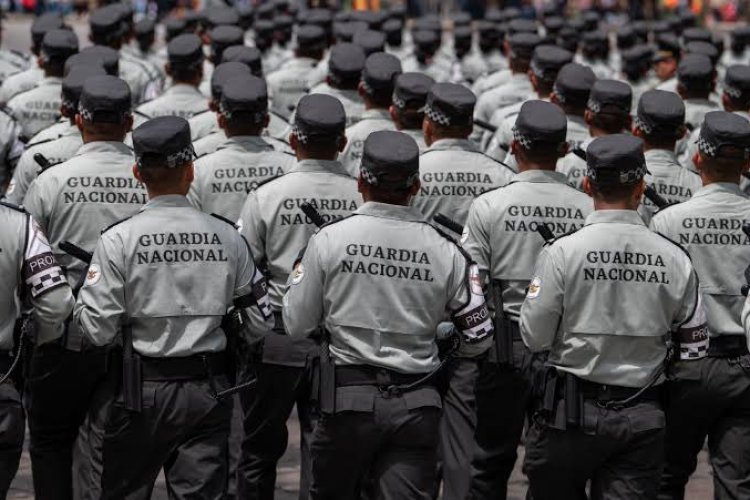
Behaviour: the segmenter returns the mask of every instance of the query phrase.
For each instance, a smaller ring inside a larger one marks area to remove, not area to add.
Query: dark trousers
[[[530,492],[535,500],[577,500],[586,498],[586,483],[591,482],[591,498],[598,500],[651,500],[656,498],[664,453],[663,449],[665,418],[660,403],[653,401],[643,401],[633,406],[620,410],[606,410],[587,400],[584,405],[585,423],[583,429],[560,430],[539,422],[532,424],[527,437],[524,470],[530,481]]]
[[[360,498],[391,500],[428,500],[432,498],[431,491],[435,483],[440,409],[436,406],[423,406],[420,393],[431,390],[435,396],[429,399],[440,404],[435,389],[423,389],[407,395],[389,397],[379,394],[372,397],[372,390],[377,391],[374,387],[365,387],[360,397],[352,391],[346,397],[349,410],[322,416],[315,429],[311,450],[313,477],[311,495],[312,500],[356,500]],[[360,406],[363,411],[351,410]],[[342,399],[337,397],[337,406]],[[344,388],[348,390],[361,388]]]
[[[241,456],[241,447],[244,434],[244,417],[240,398],[239,394],[235,394],[233,398],[233,409],[230,426],[230,431],[228,445],[228,486],[225,500],[231,500],[237,497],[238,470]]]
[[[7,381],[0,386],[0,498],[4,499],[17,472],[22,451],[25,431],[25,418],[20,396],[13,383]]]
[[[113,402],[110,407],[105,427],[103,455],[102,499],[150,499],[155,480],[163,467],[165,473],[169,497],[173,499],[190,499],[223,500],[227,486],[227,445],[232,408],[231,399],[227,402],[218,401],[212,397],[209,382],[205,380],[188,380],[184,381],[144,381],[143,386],[143,410],[139,413],[127,410],[120,401]],[[227,377],[214,377],[214,383],[220,391],[229,387]]]
[[[28,393],[26,400],[30,433],[30,451],[35,497],[40,500],[70,500],[73,494],[72,478],[73,448],[97,386],[101,382],[105,364],[105,354],[99,351],[79,352],[68,350],[56,344],[49,344],[35,348],[27,386]]]
[[[514,368],[501,366],[488,360],[481,361],[480,372],[476,387],[477,413],[476,447],[471,468],[471,487],[467,498],[471,500],[504,500],[507,495],[507,485],[517,458],[517,449],[520,442],[532,392],[531,373],[533,356],[525,347],[521,341],[515,341],[514,346]]]
[[[443,410],[440,425],[440,435],[439,456],[441,465],[440,470],[442,476],[444,500],[464,500],[468,492],[471,478],[470,470],[467,466],[471,461],[475,446],[474,436],[476,427],[476,406],[475,387],[479,371],[477,360],[464,358],[453,358],[440,373],[443,396]]]
[[[238,497],[244,500],[270,500],[274,498],[277,464],[287,448],[288,434],[286,423],[295,404],[299,415],[301,438],[300,491],[299,496],[300,500],[307,499],[310,486],[310,450],[309,445],[315,421],[310,405],[310,380],[309,370],[305,368],[277,365],[263,362],[259,364],[257,372],[257,385],[252,389],[241,393],[244,416],[244,436],[238,473]]]
[[[746,355],[739,358],[708,358],[698,361],[683,362],[675,374],[679,379],[669,383],[668,391],[666,447],[666,464],[661,483],[659,499],[683,499],[685,486],[696,467],[698,454],[707,438],[714,482],[714,498],[723,500],[750,498],[750,356]]]

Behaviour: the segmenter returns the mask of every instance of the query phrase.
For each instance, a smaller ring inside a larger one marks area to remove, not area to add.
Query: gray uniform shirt
[[[583,178],[585,177],[587,168],[586,160],[572,150],[577,148],[585,153],[588,146],[595,139],[591,137],[577,145],[573,145],[571,149],[567,155],[558,161],[557,166],[557,171],[564,174],[567,178],[569,184],[579,190],[583,190]]]
[[[138,113],[146,116],[136,114],[135,117],[138,122],[135,127],[151,118],[166,116],[175,116],[187,119],[208,109],[206,99],[197,88],[191,85],[183,84],[175,84],[170,87],[160,96],[148,102],[144,103],[137,108]]]
[[[248,193],[254,189],[261,183],[288,171],[295,162],[295,158],[288,154],[274,151],[273,147],[259,137],[247,136],[237,136],[229,139],[214,152],[195,161],[195,177],[187,197],[194,206],[207,213],[213,213],[234,221],[238,218]]]
[[[12,75],[6,78],[0,87],[0,102],[4,103],[8,103],[12,98],[21,93],[33,89],[44,77],[44,71],[36,65],[26,70]]]
[[[7,105],[13,116],[21,127],[21,135],[27,139],[32,137],[41,130],[55,124],[60,117],[62,79],[55,77],[45,77],[32,89],[17,95],[10,100]]]
[[[653,149],[645,152],[646,163],[649,173],[645,179],[648,185],[652,185],[661,196],[671,203],[679,203],[691,198],[696,191],[702,187],[702,181],[698,175],[684,168],[678,163],[675,155],[672,151],[660,149]],[[644,196],[638,210],[647,224],[658,210],[656,206]]]
[[[691,129],[699,128],[702,124],[705,116],[708,112],[719,110],[719,105],[713,101],[705,99],[684,99],[685,109],[685,122],[689,127]]]
[[[191,136],[191,140],[195,142],[200,139],[220,130],[218,123],[218,117],[216,113],[210,110],[205,111],[191,116],[188,120],[190,126]]]
[[[509,69],[503,69],[479,78],[472,86],[472,90],[476,96],[480,96],[484,93],[505,83],[510,79],[513,74]]]
[[[360,121],[346,129],[347,144],[343,152],[340,156],[340,159],[349,173],[353,177],[358,178],[364,142],[371,133],[383,130],[395,130],[395,126],[390,117],[389,111],[384,109],[369,109],[363,113]]]
[[[331,87],[328,83],[321,83],[310,90],[310,94],[314,94],[319,93],[329,95],[338,99],[342,104],[346,113],[347,126],[351,126],[360,120],[365,111],[364,103],[362,101],[357,90],[344,90]]]
[[[194,142],[193,144],[197,157],[200,158],[216,151],[221,145],[225,143],[228,139],[223,130],[218,129],[218,131],[210,134]],[[263,135],[261,138],[267,143],[276,151],[292,154],[293,152],[288,143],[281,141],[270,136]]]
[[[144,356],[157,357],[178,357],[225,350],[226,338],[220,327],[222,320],[234,299],[252,294],[264,315],[269,314],[265,283],[254,263],[246,242],[232,226],[191,207],[184,196],[168,195],[151,199],[139,213],[106,231],[97,244],[93,259],[75,309],[75,316],[86,336],[96,345],[106,345],[114,342],[123,324],[131,325],[134,350]]]
[[[439,364],[435,335],[438,323],[451,316],[463,338],[458,353],[463,356],[475,356],[485,352],[491,343],[493,331],[478,278],[477,265],[471,264],[455,243],[438,233],[415,208],[367,202],[351,217],[324,227],[310,239],[303,257],[290,278],[288,291],[284,297],[284,319],[289,335],[303,337],[313,332],[322,324],[330,334],[330,354],[337,365],[371,365],[406,373],[427,373]]]
[[[651,223],[652,229],[668,237],[683,246],[689,253],[700,279],[700,288],[705,306],[710,336],[729,335],[741,335],[745,332],[740,320],[744,301],[739,289],[745,284],[744,271],[750,263],[749,240],[741,229],[743,222],[750,220],[750,200],[741,192],[736,184],[726,183],[714,183],[699,189],[691,199],[657,213]]]
[[[523,73],[515,73],[503,84],[485,92],[479,96],[475,109],[474,116],[479,119],[489,122],[496,111],[501,108],[532,98],[536,95],[527,74]]]
[[[471,203],[476,197],[489,190],[507,184],[511,179],[514,173],[501,163],[485,155],[469,139],[443,139],[433,143],[420,157],[420,168],[421,188],[419,193],[412,201],[412,205],[421,210],[427,220],[431,220],[439,212],[462,224],[466,221]]]
[[[15,320],[20,316],[19,305],[21,295],[30,300],[37,329],[36,342],[41,343],[53,340],[62,335],[62,324],[73,309],[73,298],[63,272],[55,259],[45,236],[38,225],[30,215],[15,207],[0,204],[0,274],[3,278],[0,282],[0,350],[10,350],[13,346],[13,336]]]
[[[19,160],[24,150],[24,144],[21,139],[21,128],[14,118],[7,112],[0,110],[0,186],[4,186],[9,181],[10,173],[14,168]]]
[[[321,82],[320,74],[317,69],[318,61],[314,59],[303,57],[295,57],[285,63],[278,69],[266,77],[271,104],[271,108],[287,120],[292,116],[299,100],[303,96],[314,86]]]
[[[697,277],[688,256],[680,247],[649,230],[634,210],[603,210],[590,213],[583,229],[557,240],[542,250],[521,313],[521,335],[526,345],[534,352],[549,350],[548,364],[592,382],[627,387],[643,387],[651,380],[664,361],[667,350],[666,340],[672,330],[681,330],[682,338],[692,338],[694,333],[705,330],[705,314],[699,300]],[[695,335],[701,341],[681,345],[681,356],[690,357],[688,351],[704,355],[709,339],[704,335]]]
[[[516,174],[508,185],[481,195],[472,204],[461,241],[463,247],[478,265],[480,271],[488,274],[491,280],[502,280],[504,311],[514,319],[518,318],[528,285],[532,278],[537,257],[544,243],[537,231],[538,225],[547,225],[554,234],[559,236],[582,228],[586,218],[593,210],[592,201],[588,196],[567,185],[565,176],[557,172],[531,170]]]
[[[31,184],[41,172],[41,167],[34,159],[35,154],[42,154],[52,165],[71,159],[83,144],[80,132],[77,127],[69,125],[59,138],[53,140],[43,141],[29,146],[20,157],[6,193],[6,198],[12,203],[21,204]]]
[[[260,186],[249,194],[241,212],[238,223],[241,232],[247,239],[258,262],[266,263],[270,299],[274,309],[280,310],[286,282],[295,260],[316,228],[300,210],[301,203],[310,202],[327,221],[350,215],[361,203],[356,183],[338,161],[304,160],[293,165],[287,174]]]

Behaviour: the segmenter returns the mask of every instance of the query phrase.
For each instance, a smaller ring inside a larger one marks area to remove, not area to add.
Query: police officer
[[[23,446],[25,430],[25,418],[20,393],[22,389],[14,380],[12,369],[21,370],[20,366],[14,366],[12,356],[20,356],[24,346],[33,341],[38,346],[53,341],[63,335],[61,326],[72,310],[74,301],[63,271],[55,259],[46,238],[38,225],[29,214],[16,206],[0,202],[0,271],[4,277],[0,286],[0,369],[2,373],[0,415],[0,441],[2,445],[0,456],[0,496],[6,497],[12,481],[17,471]],[[18,307],[22,302],[26,308],[31,307],[31,318],[21,318]],[[34,338],[29,338],[29,327],[35,330]]]
[[[528,74],[532,57],[534,50],[541,40],[538,35],[530,33],[518,33],[510,36],[506,42],[510,68],[512,75],[506,82],[480,95],[476,108],[476,118],[489,122],[494,112],[498,109],[533,97],[534,93]]]
[[[617,80],[600,80],[593,83],[584,114],[584,120],[588,127],[589,137],[581,141],[579,136],[575,141],[570,141],[570,152],[558,163],[557,170],[566,175],[569,184],[581,190],[587,167],[585,152],[592,141],[598,137],[626,132],[630,129],[631,121],[630,115],[632,100],[632,89],[628,84]],[[573,124],[577,125],[578,122],[569,121],[569,126]]]
[[[648,172],[645,178],[646,183],[653,186],[657,193],[670,203],[678,203],[689,199],[702,186],[700,177],[693,172],[683,167],[677,160],[675,153],[676,142],[683,137],[686,131],[685,122],[685,107],[683,101],[677,94],[653,89],[643,94],[639,102],[632,130],[633,134],[644,141],[644,151]],[[658,207],[645,196],[639,211],[648,224]]]
[[[664,416],[659,391],[670,333],[680,342],[680,359],[689,359],[688,350],[705,348],[708,338],[699,334],[705,327],[705,314],[698,296],[698,280],[688,256],[681,247],[649,231],[636,211],[643,194],[646,169],[642,141],[629,135],[617,134],[594,139],[587,151],[588,172],[584,182],[585,191],[593,198],[595,211],[586,218],[584,228],[556,240],[542,250],[520,314],[521,337],[532,352],[549,351],[544,387],[538,387],[543,403],[529,431],[524,466],[534,499],[586,498],[586,484],[591,481],[591,498],[643,499],[656,497],[663,458]]]
[[[483,281],[492,285],[492,294],[502,294],[503,311],[496,311],[496,326],[495,347],[480,364],[480,374],[476,385],[477,411],[476,449],[472,463],[472,481],[468,499],[506,498],[509,477],[513,469],[532,390],[532,366],[538,363],[521,342],[518,319],[526,288],[532,277],[535,260],[545,241],[534,230],[544,224],[555,234],[561,235],[581,228],[592,207],[590,198],[568,186],[564,175],[554,171],[556,163],[566,152],[567,119],[561,109],[553,104],[537,100],[525,102],[517,116],[511,148],[520,172],[506,186],[481,195],[472,204],[461,241],[463,247],[477,264]]]
[[[446,60],[442,60],[438,57],[441,44],[440,33],[432,30],[426,30],[422,29],[414,32],[412,37],[414,45],[414,52],[408,57],[404,59],[402,63],[404,71],[424,73],[432,78],[437,82],[447,82],[450,78],[450,64],[446,64]]]
[[[362,487],[371,487],[373,498],[399,498],[428,499],[435,479],[435,464],[440,414],[440,398],[433,376],[439,365],[435,333],[438,323],[449,313],[462,339],[458,354],[465,357],[480,355],[490,346],[492,327],[478,280],[477,269],[453,242],[435,230],[418,210],[408,205],[419,189],[419,150],[413,139],[396,131],[377,131],[370,135],[365,144],[358,186],[365,204],[350,217],[326,226],[312,238],[290,277],[283,310],[286,329],[292,338],[304,338],[324,328],[330,345],[321,355],[321,363],[336,373],[331,379],[319,381],[333,403],[323,409],[325,416],[316,427],[312,445],[313,467],[312,498],[360,498]]]
[[[621,79],[628,83],[631,87],[633,92],[633,101],[632,106],[634,109],[642,93],[653,88],[655,83],[649,76],[653,55],[652,49],[648,45],[639,44],[625,50],[621,51]]]
[[[275,30],[274,23],[269,20],[261,19],[254,22],[253,29],[255,33],[254,44],[257,49],[261,52],[263,59],[263,64],[264,72],[271,73],[280,67],[281,63],[278,53],[274,50],[274,36]]]
[[[57,260],[66,267],[68,282],[74,287],[86,273],[85,264],[61,253],[58,243],[68,240],[88,250],[94,247],[102,229],[121,219],[137,212],[147,200],[143,186],[129,173],[133,163],[132,151],[122,142],[132,126],[130,89],[124,81],[112,76],[97,76],[87,79],[83,85],[76,119],[84,144],[71,159],[47,170],[33,181],[24,199],[24,205],[39,223],[48,236]],[[68,498],[71,493],[71,479],[73,445],[91,402],[92,395],[105,369],[105,358],[102,352],[82,350],[82,335],[74,324],[69,324],[63,342],[55,344],[55,351],[39,355],[56,361],[40,362],[29,381],[29,426],[31,434],[31,454],[35,493],[38,498]],[[82,464],[76,464],[76,470],[88,464],[88,459]],[[96,478],[87,478],[96,484]],[[95,449],[91,455],[96,459]]]
[[[294,159],[291,155],[276,151],[260,136],[268,121],[268,96],[265,82],[258,77],[246,75],[233,78],[223,86],[218,111],[218,122],[228,139],[216,151],[201,158],[195,163],[196,171],[188,198],[195,207],[207,213],[213,213],[233,221],[237,220],[248,193],[267,180],[283,174],[291,168]]]
[[[711,61],[707,56],[700,54],[686,54],[681,60],[678,67],[678,79],[677,92],[685,102],[686,114],[685,120],[689,129],[694,129],[700,126],[706,113],[719,109],[718,104],[710,100],[710,96],[715,86],[716,73]]]
[[[360,46],[350,43],[338,43],[331,48],[328,61],[328,72],[326,82],[311,88],[310,94],[320,93],[330,95],[338,99],[344,107],[348,126],[352,125],[360,120],[364,110],[364,104],[358,94],[359,82],[366,58],[363,50]]]
[[[106,75],[105,71],[99,66],[89,66],[78,65],[70,74],[63,79],[62,86],[60,113],[67,121],[67,126],[58,133],[56,137],[29,144],[21,155],[6,193],[6,198],[10,203],[21,204],[31,183],[40,173],[42,168],[36,160],[36,155],[41,154],[51,166],[69,160],[78,150],[82,144],[81,133],[76,124],[75,118],[78,111],[79,98],[85,81],[90,77]]]
[[[395,78],[402,73],[401,63],[395,56],[381,52],[370,55],[366,60],[359,86],[359,94],[365,106],[365,110],[359,122],[346,129],[347,145],[340,159],[353,178],[357,177],[364,142],[371,133],[380,130],[394,130],[394,125],[388,110],[391,106]]]
[[[30,51],[34,57],[29,68],[21,72],[11,75],[4,79],[0,88],[0,102],[5,103],[9,102],[11,98],[18,94],[34,88],[38,82],[44,78],[44,70],[40,68],[38,59],[41,54],[42,41],[47,32],[56,29],[62,29],[64,26],[63,20],[59,13],[45,13],[34,19],[31,26],[31,37],[32,43]]]
[[[43,129],[55,123],[59,118],[61,85],[66,59],[72,55],[78,52],[78,41],[75,33],[69,30],[52,30],[46,34],[42,43],[39,63],[44,71],[44,78],[32,89],[18,94],[9,101],[7,106],[13,116],[18,122],[21,127],[21,136],[27,140]]]
[[[19,73],[28,68],[30,62],[28,57],[16,51],[4,49],[0,49],[0,85],[8,77],[14,74]],[[2,25],[3,19],[0,17],[0,34],[2,31]]]
[[[377,52],[383,52],[385,49],[385,45],[386,41],[385,36],[382,32],[369,29],[358,31],[352,36],[352,43],[360,46],[364,50],[366,57],[368,57]]]
[[[409,72],[397,76],[395,80],[391,106],[389,110],[391,118],[396,129],[412,137],[420,148],[420,152],[424,152],[427,148],[422,130],[422,126],[424,118],[424,109],[429,91],[435,83],[433,79],[421,73]]]
[[[327,221],[348,216],[360,203],[355,182],[336,158],[345,146],[345,112],[341,103],[331,96],[314,94],[302,98],[297,108],[290,140],[298,160],[288,173],[262,185],[250,193],[240,215],[240,231],[247,239],[257,259],[266,263],[270,297],[276,321],[274,329],[262,338],[262,362],[258,369],[258,386],[251,392],[242,394],[245,417],[245,430],[239,479],[239,497],[251,499],[273,499],[277,463],[285,451],[287,440],[286,420],[296,402],[300,420],[302,443],[300,498],[307,498],[310,485],[310,440],[314,419],[309,400],[310,390],[308,361],[314,350],[314,344],[306,339],[291,339],[284,335],[284,324],[281,316],[282,302],[286,280],[299,253],[315,229],[301,211],[299,206],[305,201],[312,203]]]
[[[11,177],[24,150],[24,145],[21,139],[21,127],[8,110],[4,108],[0,108],[0,190],[5,190],[7,185],[6,196],[10,187]]]
[[[701,130],[695,162],[704,187],[694,193],[691,199],[657,213],[650,224],[653,229],[683,245],[690,255],[700,279],[700,290],[705,304],[709,336],[708,357],[699,363],[687,365],[673,374],[675,379],[669,386],[667,414],[666,465],[662,478],[659,498],[670,499],[683,498],[685,486],[696,465],[696,458],[707,437],[713,473],[715,498],[744,498],[750,494],[750,487],[746,483],[750,468],[744,444],[750,434],[750,424],[745,417],[750,406],[750,383],[748,343],[741,320],[744,299],[740,290],[744,283],[743,274],[750,262],[746,249],[747,238],[741,230],[742,224],[750,219],[750,201],[741,192],[738,185],[741,173],[750,165],[750,122],[731,113],[718,111],[706,114]]]
[[[132,173],[147,186],[149,201],[138,214],[109,228],[99,240],[74,314],[87,338],[96,346],[106,346],[122,338],[124,354],[123,365],[136,362],[140,368],[135,377],[123,378],[122,385],[132,384],[136,388],[132,397],[113,394],[124,399],[124,404],[112,403],[104,425],[107,430],[103,445],[102,498],[148,497],[163,466],[173,497],[223,498],[227,480],[227,442],[232,406],[217,398],[217,392],[229,387],[226,350],[228,334],[220,326],[228,308],[257,306],[262,314],[269,314],[265,282],[257,268],[245,241],[230,224],[193,209],[185,197],[193,176],[193,153],[188,122],[180,117],[159,117],[136,129],[132,137],[137,161]]]
[[[608,32],[596,30],[584,33],[582,37],[580,60],[576,61],[591,67],[597,77],[607,79],[611,78],[615,76],[615,70],[609,65],[610,50]]]
[[[750,45],[750,27],[746,26],[736,26],[732,32],[730,38],[730,50],[725,52],[722,57],[722,65],[727,68],[737,64],[750,64],[750,53],[747,49]]]
[[[295,56],[267,77],[267,81],[272,102],[272,109],[287,120],[291,117],[299,99],[313,87],[322,82],[325,77],[318,69],[326,48],[326,33],[321,27],[314,25],[306,25],[300,27],[297,32],[297,47],[295,51]]]
[[[582,142],[590,137],[589,128],[585,120],[585,113],[592,88],[596,81],[596,77],[591,68],[575,63],[569,63],[560,69],[554,84],[550,100],[561,107],[565,113],[568,120],[568,126],[567,137],[569,142],[576,143]]]
[[[677,69],[681,55],[681,46],[678,38],[672,34],[667,33],[656,36],[656,51],[652,58],[653,69],[656,76],[660,82],[655,89],[667,91],[677,92]]]
[[[141,104],[136,111],[139,123],[154,117],[165,116],[177,116],[187,119],[197,114],[207,110],[206,102],[198,87],[203,77],[202,68],[204,58],[202,41],[197,35],[185,34],[177,37],[168,43],[168,53],[169,61],[165,69],[171,79],[172,84],[163,94],[151,101]]]
[[[156,25],[154,21],[146,17],[134,24],[134,41],[126,52],[128,54],[141,59],[157,72],[162,80],[166,78],[165,66],[168,60],[161,55],[155,48],[156,36]]]

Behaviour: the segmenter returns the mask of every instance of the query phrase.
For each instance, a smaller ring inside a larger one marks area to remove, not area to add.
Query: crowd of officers
[[[408,21],[398,5],[385,12],[310,10],[301,12],[283,0],[241,9],[214,7],[155,22],[135,17],[126,3],[93,10],[87,47],[57,14],[41,15],[31,26],[31,57],[0,51],[0,183],[5,189],[0,211],[0,492],[4,498],[19,465],[26,423],[36,499],[149,498],[162,470],[171,499],[273,499],[277,465],[287,446],[287,420],[296,405],[301,431],[300,499],[504,499],[523,433],[530,498],[543,499],[681,499],[706,439],[717,499],[750,499],[750,302],[746,302],[750,211],[750,27],[719,34],[699,27],[695,15],[681,11],[662,21],[608,27],[592,11],[568,17],[548,8],[539,19],[523,19],[515,9],[489,10],[484,19],[425,17]]]

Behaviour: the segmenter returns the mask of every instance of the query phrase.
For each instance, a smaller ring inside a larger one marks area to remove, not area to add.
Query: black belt
[[[508,326],[511,332],[512,340],[515,341],[523,341],[520,333],[520,326],[517,319],[508,318]]]
[[[273,311],[273,316],[274,322],[273,333],[279,334],[286,335],[282,313],[279,311]]]
[[[0,350],[0,375],[8,372],[12,366],[13,360],[12,352],[8,350]]]
[[[224,353],[206,353],[206,354],[183,357],[151,357],[141,356],[142,374],[143,380],[158,381],[200,379],[206,379],[212,376],[227,374],[226,358]]]
[[[337,366],[335,369],[336,387],[357,386],[361,386],[366,385],[387,388],[391,386],[399,386],[408,385],[417,382],[428,374],[427,373],[411,374],[407,374],[396,372],[392,370],[366,365],[349,365],[345,366]],[[430,383],[426,380],[425,384]]]
[[[604,402],[616,400],[624,400],[632,397],[642,390],[637,388],[609,385],[600,384],[583,380],[579,378],[579,387],[584,398]],[[640,394],[638,400],[655,400],[659,399],[659,387],[655,386],[647,389]]]
[[[738,357],[749,354],[746,338],[744,335],[720,335],[722,336],[712,337],[709,340],[708,356],[712,357],[731,358]]]

